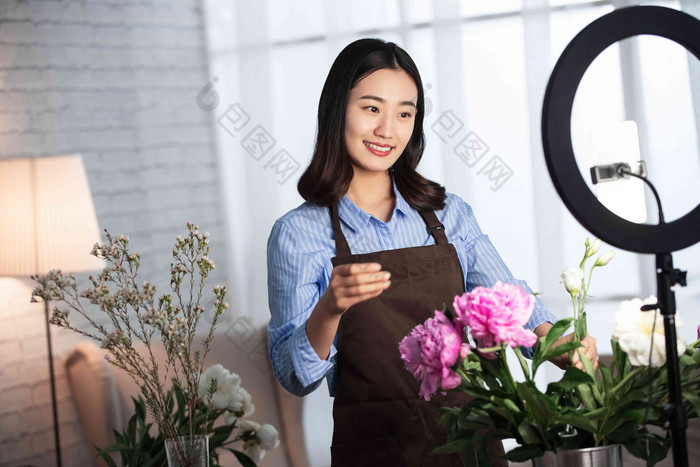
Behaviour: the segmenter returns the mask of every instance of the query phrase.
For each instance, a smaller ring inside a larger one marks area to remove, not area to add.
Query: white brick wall
[[[157,284],[159,294],[168,292],[170,254],[175,235],[185,234],[188,220],[211,232],[211,255],[218,267],[210,277],[210,284],[225,284],[224,229],[216,156],[210,116],[195,105],[195,95],[208,80],[201,6],[198,0],[111,0],[104,1],[0,0],[0,158],[37,157],[74,153],[82,153],[93,194],[99,225],[114,234],[128,233],[133,251],[142,251],[140,278]],[[55,465],[43,304],[29,304],[33,282],[29,279],[0,278],[0,466]],[[78,337],[64,330],[53,328],[63,460],[66,466],[92,465],[65,374],[64,360]],[[80,280],[85,288],[87,275],[78,275]]]

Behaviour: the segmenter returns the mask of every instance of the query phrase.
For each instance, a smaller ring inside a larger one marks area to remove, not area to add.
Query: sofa
[[[252,416],[245,418],[260,423],[270,423],[279,431],[280,447],[268,452],[258,465],[262,467],[304,467],[308,465],[302,423],[303,399],[288,393],[275,379],[267,354],[267,341],[265,327],[260,327],[249,333],[245,345],[241,339],[232,339],[222,334],[215,337],[212,347],[206,358],[204,368],[219,363],[241,377],[241,384],[251,395],[255,410]],[[102,447],[116,442],[112,429],[123,430],[134,412],[131,396],[138,397],[139,389],[127,373],[105,361],[106,352],[91,341],[80,341],[69,354],[65,364],[69,384],[85,437],[95,454],[94,445]],[[221,450],[220,459],[222,467],[240,465],[231,452]],[[164,361],[165,351],[159,342],[152,347],[158,361]],[[95,466],[107,466],[106,461],[96,457]],[[115,453],[112,458],[119,464],[119,456]],[[241,449],[241,443],[236,443],[232,447]],[[142,344],[139,351],[146,350]],[[148,413],[148,421],[153,421]]]

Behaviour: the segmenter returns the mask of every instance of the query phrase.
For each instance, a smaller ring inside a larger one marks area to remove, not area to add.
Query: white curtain
[[[398,43],[414,58],[422,75],[427,104],[425,124],[427,147],[419,171],[470,202],[480,223],[516,277],[525,279],[557,317],[569,316],[571,304],[558,279],[562,268],[579,263],[586,232],[572,217],[555,192],[544,162],[540,131],[542,100],[549,75],[564,46],[587,24],[612,10],[637,3],[624,1],[526,0],[435,0],[268,0],[264,1],[204,0],[211,78],[220,103],[211,112],[218,138],[231,247],[229,262],[231,304],[234,311],[261,325],[269,318],[266,283],[266,241],[274,220],[303,202],[295,187],[312,154],[319,94],[333,59],[345,45],[360,37],[378,37]],[[700,65],[680,46],[662,38],[645,36],[613,45],[594,62],[581,83],[575,103],[572,129],[579,166],[585,174],[591,164],[590,129],[595,123],[635,120],[639,127],[642,156],[658,189],[669,221],[681,216],[700,202],[700,135]],[[616,250],[616,259],[595,274],[588,310],[590,332],[597,337],[601,352],[609,351],[609,335],[619,300],[655,294],[653,257]],[[324,387],[306,398],[305,427],[312,465],[329,465],[332,402]],[[689,287],[677,289],[678,310],[686,324],[680,334],[693,340],[700,317],[700,245],[673,254],[676,266],[688,270]],[[699,0],[651,2],[700,16]],[[455,147],[476,143],[482,148],[466,154]],[[245,138],[252,132],[263,143],[253,147]],[[647,203],[650,222],[656,219],[654,203]],[[545,378],[554,378],[558,372],[552,367]],[[445,133],[445,118],[454,126]]]

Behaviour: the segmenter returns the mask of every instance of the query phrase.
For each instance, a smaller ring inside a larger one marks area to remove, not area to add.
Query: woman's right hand
[[[353,305],[380,295],[390,284],[390,272],[382,271],[380,263],[354,263],[339,265],[333,268],[328,287],[322,298],[326,301],[327,308],[333,315],[341,315]]]

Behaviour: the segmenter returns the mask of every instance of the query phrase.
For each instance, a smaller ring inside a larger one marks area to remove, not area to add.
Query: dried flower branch
[[[187,222],[187,236],[177,235],[172,254],[170,289],[173,294],[165,294],[155,299],[156,287],[145,280],[139,288],[136,278],[141,261],[141,252],[128,253],[129,237],[121,234],[114,237],[105,229],[107,244],[94,244],[91,254],[107,261],[107,265],[97,277],[89,276],[92,286],[79,293],[74,274],[65,275],[58,269],[51,270],[48,274],[31,276],[38,284],[32,292],[31,302],[37,302],[36,297],[65,303],[69,309],[54,307],[50,320],[51,324],[68,329],[100,342],[101,346],[109,351],[108,361],[129,374],[139,387],[147,405],[161,432],[168,437],[178,437],[178,432],[169,407],[174,396],[174,387],[179,388],[186,398],[190,436],[203,432],[203,427],[196,427],[197,420],[207,420],[206,408],[203,418],[199,416],[198,394],[204,361],[210,349],[217,322],[229,305],[225,302],[226,286],[215,285],[212,290],[215,296],[213,319],[201,349],[194,349],[194,340],[198,324],[205,310],[200,304],[205,280],[216,264],[209,258],[209,233],[199,233],[199,227]],[[109,318],[110,326],[98,324],[82,306],[80,298],[84,298],[98,307]],[[152,344],[158,338],[162,339],[167,355],[166,361],[160,365],[154,356]],[[89,330],[75,327],[68,319],[69,311],[75,311],[87,320]],[[147,355],[141,355],[133,346],[138,341],[145,345]],[[190,290],[183,300],[182,284]],[[216,392],[216,380],[208,390]],[[172,385],[166,388],[169,377]]]

